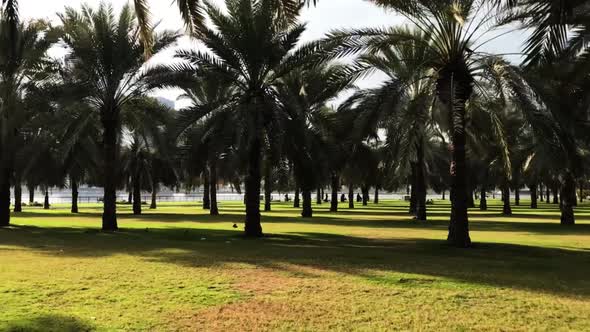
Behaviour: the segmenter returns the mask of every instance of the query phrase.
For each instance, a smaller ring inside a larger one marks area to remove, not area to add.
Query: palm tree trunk
[[[48,210],[50,207],[49,200],[49,196],[48,189],[46,186],[45,190],[44,203],[43,209]]]
[[[311,189],[304,189],[306,188],[302,189],[302,195],[303,205],[302,212],[301,214],[303,218],[311,218],[313,214],[313,212],[311,204],[312,200],[311,193]]]
[[[141,215],[142,213],[141,190],[141,175],[139,174],[135,174],[132,180],[133,194],[133,214],[136,215]]]
[[[538,206],[538,204],[537,199],[538,199],[537,195],[537,191],[538,187],[536,184],[531,184],[530,183],[529,188],[531,192],[531,207],[532,209],[536,209]]]
[[[378,186],[375,187],[374,200],[374,204],[379,204],[379,191]]]
[[[487,204],[486,189],[485,185],[482,184],[481,188],[480,197],[480,210],[483,211],[487,211],[488,207]]]
[[[468,208],[475,208],[475,200],[474,196],[475,192],[474,190],[469,190],[468,197]]]
[[[70,177],[70,183],[72,195],[71,209],[71,213],[77,213],[79,212],[78,205],[78,183],[76,179],[72,177]]]
[[[514,189],[515,193],[515,205],[518,206],[520,205],[520,190],[519,185],[516,185]]]
[[[0,227],[4,227],[9,226],[10,222],[10,195],[11,197],[10,189],[10,185],[11,171],[8,169],[4,169],[2,173],[0,181]]]
[[[271,172],[270,161],[267,160],[265,167],[264,188],[264,196],[265,198],[264,211],[271,211],[272,188]]]
[[[369,187],[367,186],[363,186],[361,190],[362,190],[362,202],[363,206],[367,206],[368,205],[369,197]]]
[[[447,105],[452,123],[452,157],[451,172],[452,186],[452,205],[448,236],[447,241],[451,244],[458,247],[468,247],[472,244],[469,234],[467,184],[466,145],[466,132],[465,111],[466,103],[470,96],[472,91],[472,85],[473,79],[467,68],[462,68],[462,64],[458,64],[455,68],[446,68],[441,73],[440,79],[437,83],[437,92],[444,105]]]
[[[211,161],[209,175],[210,173],[210,215],[219,215],[218,205],[217,200],[217,185],[218,181],[217,174],[217,159],[216,156],[212,162]]]
[[[561,194],[561,225],[575,225],[575,219],[573,207],[576,200],[575,195],[575,181],[572,175],[568,172],[565,176]]]
[[[354,193],[354,186],[353,184],[349,184],[349,190],[348,194],[349,208],[352,209],[354,208],[354,198],[355,200]]]
[[[203,173],[203,206],[202,204],[203,209],[210,209],[210,175],[207,166],[205,166],[205,169]]]
[[[151,188],[152,186],[151,195],[151,200],[150,209],[157,209],[157,201],[158,185],[158,181],[154,178],[156,177],[152,177],[152,183]]]
[[[103,179],[104,183],[103,187],[104,191],[103,202],[102,230],[107,231],[114,231],[118,229],[116,210],[116,198],[118,155],[118,140],[119,120],[115,110],[107,110],[102,113],[103,135]]]
[[[424,152],[423,143],[421,142],[417,144],[417,157],[415,178],[416,190],[416,216],[417,220],[422,221],[427,221],[426,194],[427,196],[426,189],[425,177],[424,164]]]
[[[539,185],[539,191],[538,189],[539,195],[539,200],[540,202],[544,202],[544,194],[543,196],[544,192],[543,185],[541,182]]]
[[[502,190],[503,200],[503,214],[506,215],[512,215],[512,212],[510,204],[510,190],[508,185],[504,185]]]
[[[583,203],[584,199],[583,195],[584,191],[584,181],[582,180],[580,180],[579,185],[579,202],[582,203]]]
[[[318,186],[316,193],[316,203],[317,205],[321,205],[322,203],[322,199],[321,190]]]
[[[261,180],[261,145],[260,138],[256,137],[250,143],[248,157],[248,167],[246,181],[246,212],[245,235],[251,237],[261,237],[263,234],[260,219],[260,202]]]
[[[293,207],[296,208],[300,208],[300,190],[298,186],[297,186],[295,190],[294,196]]]
[[[417,179],[416,170],[416,165],[415,163],[411,163],[411,175],[410,179],[411,183],[410,194],[410,199],[409,214],[415,215],[417,210],[417,203],[416,182],[416,177]]]
[[[31,185],[28,185],[27,187],[29,195],[29,203],[31,206],[34,202],[34,193],[35,187]]]
[[[446,196],[446,191],[444,188],[442,191],[442,198],[440,199],[445,200],[446,200],[445,194]]]
[[[15,199],[14,197],[15,202],[14,207],[14,212],[22,212],[22,194],[21,179],[20,175],[16,174],[18,175],[15,178],[14,191]]]
[[[546,203],[550,203],[550,198],[551,200],[550,193],[550,189],[549,185],[546,184],[545,189],[545,194],[546,192],[545,199]]]
[[[331,202],[330,211],[333,212],[337,212],[338,210],[338,198],[339,180],[339,176],[335,173],[333,173],[331,177],[331,191],[332,189],[331,196]]]

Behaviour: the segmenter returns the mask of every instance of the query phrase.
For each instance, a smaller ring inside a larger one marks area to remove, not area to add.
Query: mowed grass
[[[0,331],[239,331],[282,330],[290,331],[473,330],[481,331],[590,330],[590,205],[581,205],[576,210],[578,225],[571,227],[560,226],[558,207],[542,203],[536,211],[523,206],[513,207],[514,217],[502,217],[500,202],[492,200],[489,212],[470,211],[473,249],[455,249],[445,244],[449,210],[449,202],[438,201],[428,207],[430,221],[414,222],[407,213],[407,202],[388,201],[351,210],[341,204],[339,213],[328,213],[328,203],[315,207],[315,218],[303,220],[298,211],[285,203],[273,203],[273,212],[263,213],[263,227],[267,236],[261,240],[242,238],[243,206],[240,202],[220,202],[221,216],[210,217],[195,203],[169,203],[138,217],[130,215],[129,206],[120,206],[120,233],[99,232],[101,206],[83,205],[79,215],[71,215],[66,205],[48,210],[25,208],[28,212],[13,215],[13,227],[0,230]]]

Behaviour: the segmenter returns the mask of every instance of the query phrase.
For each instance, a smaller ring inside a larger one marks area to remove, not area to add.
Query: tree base
[[[102,231],[111,232],[117,231],[118,230],[118,226],[116,216],[107,216],[103,215],[102,226]]]
[[[246,237],[257,238],[263,237],[262,229],[260,224],[256,225],[251,225],[253,224],[246,223],[245,229],[245,233],[244,234]]]

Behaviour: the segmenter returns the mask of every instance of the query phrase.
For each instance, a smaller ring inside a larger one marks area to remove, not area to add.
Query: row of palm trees
[[[584,41],[587,1],[557,5],[550,1],[451,0],[373,1],[378,5],[398,12],[409,20],[408,26],[334,31],[321,40],[308,43],[299,42],[306,26],[297,20],[303,4],[294,0],[227,0],[224,10],[208,2],[177,0],[189,33],[206,45],[206,50],[178,50],[173,63],[155,66],[146,64],[148,56],[173,45],[180,34],[173,32],[155,33],[145,1],[136,0],[134,9],[125,5],[117,15],[111,5],[64,9],[57,27],[38,21],[20,23],[15,0],[3,0],[0,38],[7,47],[0,50],[0,95],[2,123],[0,142],[0,225],[10,224],[10,187],[59,185],[66,176],[75,198],[80,182],[98,184],[104,188],[103,230],[117,230],[116,190],[124,185],[134,194],[134,213],[141,213],[141,189],[155,193],[160,185],[176,186],[205,184],[212,215],[217,213],[216,184],[222,179],[240,191],[244,183],[246,208],[245,235],[261,237],[260,194],[264,188],[267,211],[273,187],[293,187],[302,193],[302,217],[312,217],[312,191],[320,198],[324,187],[332,187],[331,211],[338,209],[338,189],[343,182],[352,190],[359,186],[366,198],[370,187],[393,190],[411,183],[411,211],[420,220],[427,220],[426,192],[429,186],[440,193],[449,190],[452,203],[448,242],[458,247],[470,246],[467,208],[473,207],[473,192],[481,192],[480,208],[486,208],[486,192],[498,186],[504,193],[505,213],[510,213],[510,190],[528,186],[536,205],[537,190],[544,186],[561,196],[562,224],[573,224],[576,187],[583,189],[588,141],[587,56]],[[483,52],[481,47],[495,38],[490,27],[512,22],[534,29],[525,47],[525,62],[517,67],[498,55]],[[175,113],[147,97],[148,92],[163,88],[181,88],[191,105]],[[384,73],[388,80],[374,89],[357,89],[355,81],[377,71]],[[56,43],[69,51],[62,62],[47,58],[47,50]],[[329,103],[348,90],[353,95],[335,109]]]

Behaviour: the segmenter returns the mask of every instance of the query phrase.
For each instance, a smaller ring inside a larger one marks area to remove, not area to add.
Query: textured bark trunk
[[[72,195],[71,209],[71,213],[77,213],[79,212],[78,205],[78,183],[76,179],[70,178],[70,183]]]
[[[349,208],[352,209],[354,208],[354,198],[355,200],[354,193],[354,186],[353,184],[349,184],[349,188],[348,197]]]
[[[538,205],[537,199],[538,201],[537,192],[537,185],[535,184],[531,184],[530,183],[529,188],[531,192],[531,208],[535,209],[539,206]]]
[[[128,204],[132,205],[133,203],[133,191],[132,186],[133,185],[129,184],[128,195],[127,204]]]
[[[545,199],[546,203],[550,203],[550,198],[551,200],[550,193],[550,189],[549,185],[546,185],[545,188],[545,194],[546,192]]]
[[[294,196],[294,200],[293,207],[296,208],[300,208],[300,191],[298,186],[295,190]]]
[[[11,200],[10,186],[11,170],[3,170],[0,175],[0,227],[5,227],[10,225],[10,198]]]
[[[452,181],[452,205],[448,236],[447,241],[451,244],[458,247],[468,247],[472,244],[469,234],[467,191],[466,139],[466,132],[465,111],[466,103],[472,92],[472,84],[473,80],[465,64],[458,63],[443,70],[437,84],[437,92],[443,103],[448,108],[452,125],[452,161],[450,174]]]
[[[118,156],[118,140],[119,120],[113,109],[107,112],[103,111],[102,117],[103,131],[103,187],[104,191],[103,202],[102,230],[107,231],[114,231],[118,229],[116,210],[116,197]]]
[[[218,205],[217,198],[217,185],[218,181],[217,174],[217,164],[216,159],[215,159],[211,162],[209,174],[210,172],[210,215],[219,215]]]
[[[483,184],[481,188],[480,199],[480,210],[483,211],[487,211],[488,207],[487,205],[486,188]]]
[[[415,215],[417,210],[417,204],[416,183],[416,165],[415,163],[411,163],[411,174],[410,179],[411,183],[410,192],[410,199],[409,214]]]
[[[575,220],[574,211],[573,207],[576,200],[575,193],[575,181],[572,175],[568,173],[565,175],[561,195],[561,225],[575,225]]]
[[[141,182],[141,175],[136,173],[133,177],[132,181],[133,193],[133,214],[136,215],[141,215],[142,213]]]
[[[270,176],[268,173],[264,175],[264,211],[270,211],[272,203],[271,204],[272,198],[272,184],[270,181]]]
[[[265,168],[264,189],[264,199],[265,197],[264,206],[264,211],[271,211],[272,188],[272,187],[270,167],[270,162],[267,161],[266,164],[267,164]]]
[[[579,202],[582,203],[583,203],[584,199],[583,195],[584,191],[584,183],[582,179],[579,183]]]
[[[158,184],[154,181],[152,184],[151,196],[151,200],[150,209],[157,209],[157,202]]]
[[[210,175],[207,166],[205,166],[205,169],[203,173],[203,209],[210,209]]]
[[[362,202],[363,206],[367,206],[368,205],[369,197],[369,190],[368,186],[363,186],[362,189]]]
[[[31,186],[27,186],[27,190],[29,191],[29,205],[35,203],[35,187]]]
[[[544,189],[543,190],[543,185],[542,183],[540,184],[539,185],[538,191],[539,195],[539,200],[540,202],[544,202],[544,197],[543,193]]]
[[[423,144],[420,142],[417,146],[417,159],[415,177],[416,192],[415,190],[416,198],[416,219],[420,221],[427,221],[426,194],[426,183],[424,167],[424,151]]]
[[[260,138],[257,137],[250,142],[248,158],[248,168],[246,180],[246,212],[245,235],[251,237],[259,237],[263,236],[260,217],[260,202],[261,180],[261,145]]]
[[[516,206],[520,206],[520,189],[518,185],[517,185],[514,190],[515,192],[515,204]]]
[[[446,200],[445,194],[446,196],[446,192],[443,188],[442,193],[442,200]]]
[[[14,193],[15,199],[14,197],[15,202],[14,207],[14,212],[22,212],[22,192],[21,181],[20,176],[16,176],[15,180],[14,189]]]
[[[506,215],[512,215],[512,212],[510,204],[510,190],[508,185],[504,185],[502,190],[503,200],[503,214]]]
[[[339,182],[339,178],[337,174],[332,174],[331,179],[331,191],[332,189],[331,196],[331,202],[330,211],[333,212],[337,212],[338,210],[338,196]]]
[[[44,202],[43,209],[47,210],[50,209],[49,199],[49,195],[48,188],[45,188],[44,198]]]
[[[374,204],[379,204],[379,191],[378,187],[375,187],[374,200]]]
[[[322,203],[322,197],[320,188],[317,188],[316,195],[316,203],[317,205],[321,205]]]
[[[474,191],[470,189],[468,192],[467,199],[468,197],[468,208],[474,208],[475,206],[475,200],[473,194],[474,196]]]
[[[302,217],[306,218],[310,218],[313,216],[313,212],[311,204],[312,200],[311,191],[311,189],[303,189],[302,192],[302,198],[303,202],[302,213],[301,212]]]

